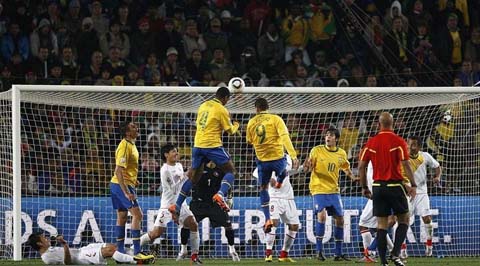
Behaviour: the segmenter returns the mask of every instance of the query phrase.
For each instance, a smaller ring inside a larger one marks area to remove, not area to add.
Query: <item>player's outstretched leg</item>
[[[265,262],[272,262],[273,260],[273,248],[275,240],[276,234],[276,227],[272,227],[269,233],[266,233],[265,239],[266,243],[265,260]]]
[[[187,258],[188,254],[188,251],[187,246],[190,234],[190,230],[185,228],[181,228],[181,249],[178,254],[176,260],[177,261]]]
[[[226,202],[226,196],[228,195],[228,191],[233,188],[234,180],[235,182],[235,177],[237,173],[235,169],[231,160],[228,161],[228,162],[220,166],[220,168],[225,174],[222,180],[221,185],[219,190],[212,198],[212,200],[220,206],[225,212],[229,212],[231,210]]]
[[[422,217],[422,218],[424,222],[425,230],[427,233],[427,239],[425,245],[425,254],[427,257],[431,257],[433,254],[433,240],[432,242],[433,234],[433,227],[432,223],[431,216],[424,216],[426,217]]]

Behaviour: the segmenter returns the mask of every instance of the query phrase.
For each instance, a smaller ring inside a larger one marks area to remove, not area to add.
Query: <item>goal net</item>
[[[159,149],[164,143],[173,143],[179,148],[181,164],[189,169],[194,135],[196,110],[203,101],[212,97],[217,88],[91,87],[16,86],[20,94],[20,132],[16,132],[12,119],[12,91],[0,95],[0,258],[13,258],[13,217],[21,217],[21,253],[24,258],[39,256],[24,244],[32,232],[44,232],[47,236],[61,234],[74,248],[94,242],[115,242],[115,229],[116,215],[110,201],[109,182],[115,166],[114,153],[120,138],[116,126],[126,118],[132,118],[139,126],[140,133],[136,143],[140,153],[138,194],[140,205],[144,213],[142,232],[152,229],[161,198],[160,168],[162,164]],[[224,144],[240,174],[234,185],[234,207],[230,214],[235,232],[236,248],[242,258],[262,258],[265,251],[263,224],[265,219],[261,210],[257,182],[251,175],[255,167],[254,151],[245,141],[246,122],[255,114],[254,100],[261,96],[269,100],[271,112],[281,115],[285,121],[302,164],[313,147],[323,143],[325,129],[333,125],[342,132],[338,145],[347,152],[353,171],[357,175],[358,152],[367,139],[376,134],[378,114],[383,111],[391,111],[395,120],[395,131],[402,136],[417,135],[423,140],[422,148],[439,161],[444,170],[440,184],[432,184],[432,171],[428,172],[428,186],[434,230],[433,234],[434,256],[480,256],[480,250],[480,106],[479,91],[474,88],[311,88],[246,88],[243,93],[233,95],[227,106],[233,118],[241,122],[242,136],[224,136]],[[308,190],[309,174],[300,173],[291,177],[301,224],[300,229],[290,254],[293,257],[315,257],[315,217],[312,199]],[[353,258],[361,256],[362,242],[358,227],[359,218],[366,201],[361,195],[360,185],[342,175],[340,182],[341,196],[345,210],[344,239],[343,250],[346,255]],[[201,256],[214,258],[229,257],[226,242],[222,228],[212,228],[205,219],[201,225]],[[423,256],[426,233],[420,218],[416,217],[407,238],[409,256]],[[154,243],[162,258],[174,258],[179,250],[177,226],[172,223],[164,236]],[[332,219],[328,217],[326,225],[324,251],[326,256],[332,256],[334,251]],[[21,181],[21,213],[13,213],[13,180]],[[13,163],[12,138],[19,135],[20,159]],[[278,254],[281,248],[284,230],[282,224],[277,232],[274,250]],[[19,169],[20,178],[14,178],[15,169]],[[127,232],[126,244],[132,243]]]

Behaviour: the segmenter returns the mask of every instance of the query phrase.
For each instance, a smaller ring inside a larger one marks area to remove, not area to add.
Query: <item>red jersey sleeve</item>
[[[367,162],[371,160],[371,152],[369,148],[370,141],[368,141],[364,146],[362,150],[360,151],[359,158],[360,161],[367,161]]]
[[[409,160],[409,152],[407,146],[407,144],[403,138],[399,137],[400,144],[399,147],[399,156],[401,161]]]

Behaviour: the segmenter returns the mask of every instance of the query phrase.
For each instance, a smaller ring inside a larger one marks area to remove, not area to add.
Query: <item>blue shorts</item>
[[[216,165],[220,166],[225,164],[226,163],[230,160],[230,156],[225,150],[223,147],[209,148],[198,148],[194,147],[192,151],[192,167],[193,169],[197,169],[203,164],[205,164],[209,162],[209,161],[213,161]]]
[[[278,175],[283,173],[286,169],[287,163],[286,157],[276,160],[263,162],[257,159],[258,176],[259,178],[260,184],[264,185],[269,183],[270,180],[272,175],[272,172],[275,172],[277,177],[278,177]]]
[[[121,211],[125,211],[129,209],[135,207],[139,207],[138,202],[136,199],[132,201],[128,200],[122,190],[119,184],[114,183],[110,183],[111,196],[113,208]],[[126,186],[129,191],[129,192],[135,195],[136,195],[135,189],[130,186]]]
[[[325,208],[326,209],[329,216],[334,216],[332,215],[340,216],[344,216],[343,204],[340,198],[340,194],[336,193],[334,194],[319,194],[313,195],[314,201],[314,205],[315,213],[317,213],[321,211]]]

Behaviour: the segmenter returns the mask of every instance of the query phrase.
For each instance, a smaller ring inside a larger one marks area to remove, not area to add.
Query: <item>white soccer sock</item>
[[[115,261],[123,263],[137,264],[136,263],[133,257],[129,255],[121,253],[122,252],[116,251],[115,251],[112,257]]]
[[[392,250],[394,246],[394,245],[391,238],[390,237],[388,233],[386,236],[387,244],[387,246],[388,250]]]
[[[433,236],[433,227],[432,223],[428,223],[430,224],[425,224],[425,228],[427,233],[427,240],[431,240]]]
[[[229,244],[229,253],[232,253],[236,252],[235,246],[233,245],[230,246]]]
[[[199,233],[197,230],[196,232],[190,231],[190,243],[192,250],[191,249],[192,254],[198,254],[199,250]]]
[[[182,243],[181,247],[180,254],[186,254],[188,251],[187,245],[183,245]]]
[[[267,233],[265,237],[266,245],[266,249],[273,249],[276,233],[276,227],[272,227],[271,230],[271,232]]]
[[[372,235],[369,229],[365,229],[367,230],[361,232],[362,241],[364,250],[368,248],[370,245],[372,241]]]
[[[151,239],[148,234],[149,233],[146,233],[140,237],[140,246],[143,246],[147,244],[151,243]]]
[[[284,237],[284,242],[282,250],[289,252],[289,251],[293,244],[297,234],[297,231],[293,231],[288,229],[287,230]]]

